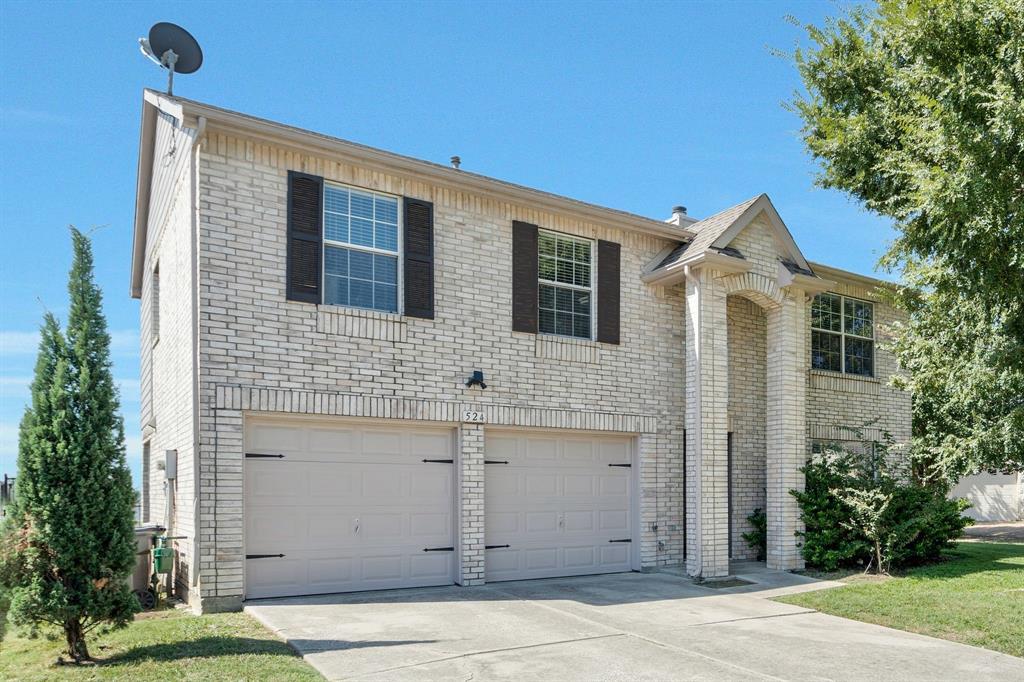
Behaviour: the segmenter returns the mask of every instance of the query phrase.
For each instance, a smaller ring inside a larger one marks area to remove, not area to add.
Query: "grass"
[[[825,613],[978,646],[1024,658],[1024,544],[973,542],[959,544],[942,562],[909,570],[897,576],[871,579],[847,578],[849,584],[843,587],[788,596],[777,601],[811,608]]]
[[[257,622],[243,613],[216,614],[196,616],[178,609],[140,615],[128,628],[102,635],[90,636],[89,649],[97,664],[82,666],[55,665],[62,648],[62,639],[26,639],[10,631],[0,647],[0,679],[33,681],[94,680],[202,680],[218,681],[247,680],[303,681],[322,680],[321,676],[290,649]]]

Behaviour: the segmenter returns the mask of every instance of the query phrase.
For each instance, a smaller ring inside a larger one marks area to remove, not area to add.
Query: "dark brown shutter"
[[[403,230],[404,248],[403,278],[404,282],[404,314],[409,316],[430,319],[434,319],[434,242],[433,204],[429,202],[405,197],[403,210],[404,222]]]
[[[538,226],[513,220],[512,289],[512,325],[513,331],[532,333],[538,333]]]
[[[322,250],[323,178],[295,171],[288,171],[287,225],[286,299],[314,303],[321,303]]]
[[[599,239],[597,250],[598,271],[597,276],[597,341],[614,344],[620,344],[620,244]]]

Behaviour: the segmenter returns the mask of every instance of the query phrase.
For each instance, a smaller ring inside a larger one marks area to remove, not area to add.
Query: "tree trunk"
[[[882,563],[882,554],[880,541],[876,539],[875,543],[876,563],[877,563],[876,572],[878,575],[882,575],[884,573]]]
[[[67,645],[67,653],[73,658],[76,663],[80,663],[90,660],[84,633],[81,622],[77,619],[69,619],[64,622],[64,629]]]

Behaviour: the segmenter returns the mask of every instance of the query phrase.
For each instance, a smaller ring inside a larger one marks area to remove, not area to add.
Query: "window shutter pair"
[[[322,298],[323,201],[325,183],[322,177],[294,171],[288,171],[286,282],[286,299],[319,304]],[[433,205],[429,202],[405,197],[403,208],[403,275],[404,315],[432,319],[434,315],[434,292]]]
[[[520,221],[513,221],[513,282],[512,303],[513,331],[532,333],[538,333],[538,301],[539,289],[538,266],[538,226]],[[621,251],[620,244],[599,239],[597,246],[597,276],[594,290],[597,297],[597,318],[596,341],[614,344],[620,344],[620,271]]]

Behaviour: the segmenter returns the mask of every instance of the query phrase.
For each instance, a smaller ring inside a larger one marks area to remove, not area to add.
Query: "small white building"
[[[950,497],[966,498],[972,505],[964,514],[980,522],[1007,522],[1024,520],[1024,473],[995,473],[984,472],[962,478],[950,493]]]

